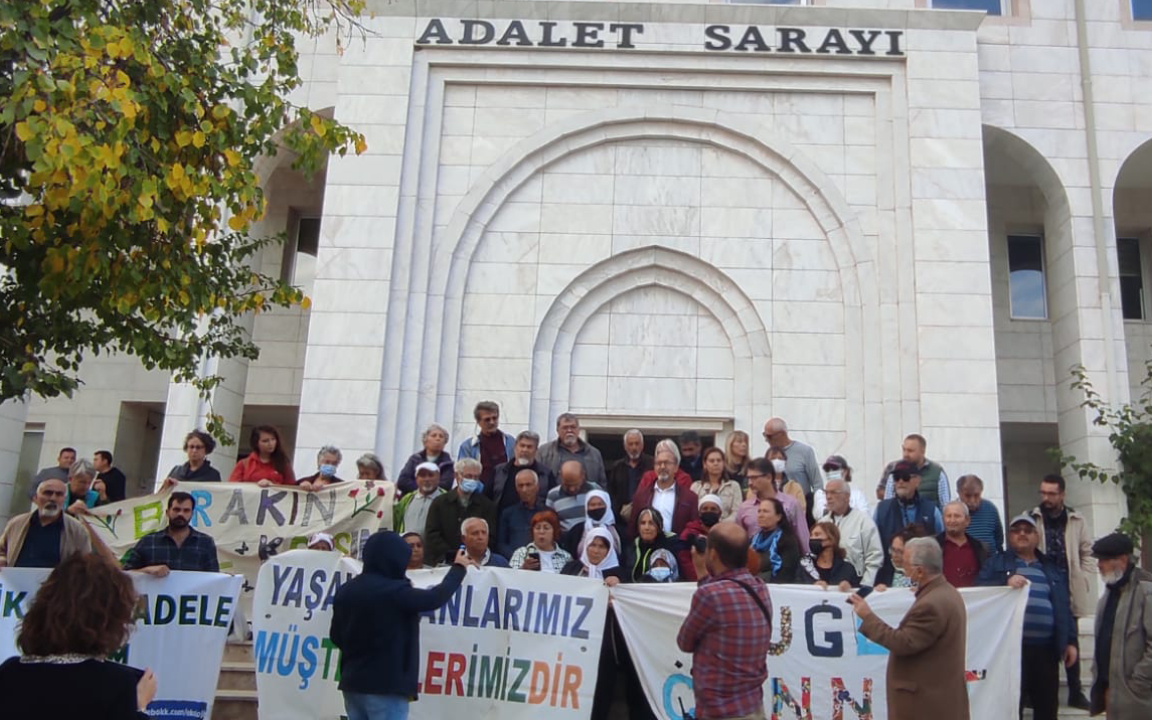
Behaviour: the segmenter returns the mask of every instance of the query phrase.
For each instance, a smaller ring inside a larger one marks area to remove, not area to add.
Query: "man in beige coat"
[[[64,512],[66,487],[64,482],[54,477],[41,482],[37,488],[34,498],[38,510],[12,517],[0,535],[0,566],[27,567],[54,567],[62,560],[75,552],[89,553],[93,551],[93,544],[85,525]]]
[[[1134,546],[1131,539],[1119,533],[1113,533],[1093,543],[1092,552],[1099,562],[1100,575],[1106,586],[1105,595],[1099,599],[1096,615],[1096,640],[1094,664],[1095,681],[1092,687],[1092,715],[1107,712],[1107,720],[1147,720],[1152,717],[1152,575],[1136,566],[1133,558]]]
[[[892,720],[909,720],[931,714],[933,720],[969,720],[969,704],[965,676],[966,634],[966,609],[959,593],[942,577],[943,561],[941,547],[933,538],[916,538],[905,545],[905,572],[916,586],[916,600],[896,628],[892,628],[872,612],[866,601],[854,594],[849,598],[862,622],[860,629],[865,636],[889,650],[887,673],[887,716]]]

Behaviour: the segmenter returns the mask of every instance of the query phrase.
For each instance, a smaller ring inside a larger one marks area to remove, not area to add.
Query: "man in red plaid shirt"
[[[700,579],[689,612],[678,634],[677,643],[681,651],[693,653],[692,677],[696,704],[694,717],[698,720],[764,720],[763,685],[767,677],[767,658],[771,637],[771,603],[766,585],[746,569],[748,540],[744,529],[731,521],[715,525],[708,534],[706,551],[702,554],[694,547],[691,553]]]

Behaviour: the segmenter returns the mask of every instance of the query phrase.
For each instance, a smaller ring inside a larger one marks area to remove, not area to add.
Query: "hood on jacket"
[[[411,555],[411,548],[400,535],[392,531],[383,530],[373,534],[366,542],[362,554],[363,572],[375,574],[394,579],[401,579],[405,577],[407,565]]]

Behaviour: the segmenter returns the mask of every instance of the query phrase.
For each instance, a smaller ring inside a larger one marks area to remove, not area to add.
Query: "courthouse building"
[[[450,427],[452,451],[474,428],[470,409],[480,399],[496,399],[507,431],[530,428],[551,439],[558,413],[575,411],[595,442],[615,448],[624,429],[638,426],[654,438],[691,428],[720,445],[733,428],[748,431],[759,454],[764,419],[778,414],[821,455],[844,454],[869,489],[907,432],[920,432],[953,478],[970,471],[986,479],[986,496],[1014,512],[1035,504],[1037,478],[1053,469],[1049,446],[1108,465],[1110,446],[1068,385],[1070,367],[1082,363],[1103,395],[1118,402],[1138,395],[1152,336],[1145,286],[1152,277],[1152,3],[1148,0],[802,0],[749,3],[368,1],[367,38],[338,49],[331,37],[302,46],[300,101],[365,133],[365,155],[332,159],[315,177],[300,177],[281,156],[261,167],[270,207],[262,230],[288,233],[288,246],[266,249],[260,265],[306,288],[312,309],[268,312],[251,321],[260,359],[205,364],[228,378],[213,402],[241,442],[210,457],[226,475],[256,423],[282,427],[300,473],[314,465],[317,448],[332,443],[344,449],[344,477],[361,451],[376,451],[393,477],[431,421]],[[108,448],[138,494],[182,460],[181,439],[207,412],[194,393],[128,358],[100,355],[83,364],[84,385],[74,398],[5,405],[2,442],[20,483],[69,444],[85,455]],[[1124,508],[1116,488],[1074,482],[1068,502],[1088,514],[1097,535],[1113,529]],[[24,504],[22,489],[0,489],[0,511]]]

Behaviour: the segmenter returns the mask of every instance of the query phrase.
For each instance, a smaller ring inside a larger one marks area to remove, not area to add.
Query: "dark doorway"
[[[618,431],[594,431],[587,434],[586,441],[600,451],[603,457],[606,469],[615,461],[624,458],[623,437],[625,430]],[[664,439],[669,438],[678,442],[679,432],[673,432],[658,430],[650,430],[638,427],[644,437],[644,453],[649,455],[653,454],[656,444]],[[711,431],[698,431],[701,439],[702,451],[714,445],[716,433]]]

